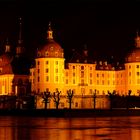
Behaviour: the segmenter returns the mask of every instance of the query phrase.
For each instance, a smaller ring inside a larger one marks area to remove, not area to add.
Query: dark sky
[[[1,49],[7,37],[8,37],[14,49],[17,42],[19,25],[18,27],[18,18],[20,15],[23,19],[23,38],[25,47],[28,51],[31,56],[33,55],[37,47],[42,44],[46,37],[46,31],[48,26],[48,22],[51,21],[54,32],[54,36],[56,41],[60,43],[62,47],[65,51],[65,55],[67,58],[68,52],[74,48],[80,50],[83,48],[85,43],[93,55],[101,56],[105,56],[103,57],[114,55],[118,58],[122,58],[127,52],[134,48],[134,38],[136,34],[136,30],[139,29],[140,31],[140,0],[135,0],[122,2],[117,0],[76,0],[48,0],[24,1],[16,0],[18,1],[10,0],[0,0],[0,45]]]

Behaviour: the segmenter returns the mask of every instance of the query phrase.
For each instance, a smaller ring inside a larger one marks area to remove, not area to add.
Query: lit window
[[[47,62],[46,60],[46,64],[49,64],[48,60]]]
[[[55,65],[58,65],[58,61],[54,62],[57,64]]]
[[[104,80],[102,80],[102,85],[104,85]]]
[[[81,76],[83,79],[84,75],[84,71],[81,71]]]
[[[48,67],[46,70],[46,73],[50,72],[49,71]]]
[[[46,51],[45,54],[45,56],[48,56],[48,51]]]
[[[75,107],[78,107],[78,102],[76,102],[75,105]]]
[[[48,83],[49,79],[49,76],[46,76],[46,80]]]
[[[56,76],[56,82],[58,82],[58,76]]]
[[[90,73],[90,77],[92,77],[92,73]]]
[[[66,79],[66,84],[68,84],[68,79]]]
[[[0,73],[2,73],[2,68],[0,68]]]
[[[38,69],[38,73],[40,73],[40,69]]]
[[[40,81],[40,77],[38,77],[38,83]]]
[[[90,78],[90,84],[92,84],[92,80]]]
[[[66,72],[66,76],[68,76],[68,72]]]
[[[56,73],[58,73],[58,69],[56,69]]]
[[[102,77],[104,77],[104,74],[102,74]]]
[[[55,52],[55,56],[58,56],[58,52]]]
[[[81,66],[81,70],[84,70],[84,66]]]

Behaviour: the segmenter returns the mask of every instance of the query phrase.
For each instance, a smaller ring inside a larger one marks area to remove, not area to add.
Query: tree
[[[130,105],[130,98],[132,91],[130,90],[128,90],[127,101],[127,109],[129,109]]]
[[[58,91],[57,89],[57,91],[53,93],[53,97],[55,105],[56,105],[56,108],[57,110],[60,103],[60,97],[61,91]]]
[[[109,91],[108,90],[108,94],[110,102],[110,109],[112,110],[113,105],[113,101],[115,94],[116,96],[116,91],[114,89],[112,93]]]
[[[43,98],[42,96],[43,100],[44,104],[45,102],[45,109],[47,109],[47,106],[50,101],[51,94],[50,93],[47,89],[44,93],[43,91]]]
[[[96,92],[96,88],[95,91],[93,93],[93,97],[94,109],[96,109],[96,99],[97,97]]]
[[[69,109],[71,109],[72,100],[74,95],[74,94],[73,90],[69,89],[67,92],[67,96],[69,105]]]

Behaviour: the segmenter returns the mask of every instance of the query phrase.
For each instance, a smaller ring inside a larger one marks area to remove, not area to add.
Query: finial
[[[18,43],[21,44],[22,42],[22,19],[23,18],[19,17],[19,38]]]
[[[53,38],[53,32],[51,28],[51,22],[49,22],[48,27],[47,35],[47,39],[52,40]]]

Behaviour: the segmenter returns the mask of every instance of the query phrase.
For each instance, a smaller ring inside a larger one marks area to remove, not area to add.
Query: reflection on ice
[[[125,140],[140,140],[140,117],[112,117],[90,118],[56,118],[34,117],[7,117],[1,116],[0,119],[0,140],[33,140],[38,139],[38,140],[42,139],[53,140]]]

